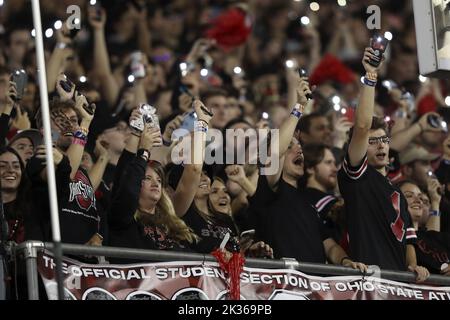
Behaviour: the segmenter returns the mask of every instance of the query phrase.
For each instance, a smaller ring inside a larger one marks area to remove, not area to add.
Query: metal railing
[[[64,254],[102,256],[118,258],[141,259],[144,261],[161,262],[170,261],[202,261],[215,262],[216,260],[212,255],[158,250],[148,250],[128,248],[109,247],[105,246],[99,247],[83,245],[67,244],[62,244],[62,250]],[[363,274],[358,270],[335,265],[299,262],[294,259],[286,259],[278,260],[246,258],[245,266],[250,267],[268,269],[294,269],[308,274],[342,276],[362,276]],[[39,300],[38,283],[37,260],[39,251],[46,249],[52,251],[53,249],[53,243],[47,243],[35,241],[27,241],[13,248],[18,254],[23,254],[26,264],[29,300]],[[407,283],[415,283],[416,274],[409,272],[404,272],[388,270],[380,270],[379,276],[384,279],[392,280]],[[435,275],[431,275],[424,284],[443,286],[450,286],[450,277]],[[375,273],[370,271],[366,275],[371,276]]]

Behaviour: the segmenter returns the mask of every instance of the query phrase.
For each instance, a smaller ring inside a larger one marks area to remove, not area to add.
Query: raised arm
[[[225,169],[228,179],[237,183],[245,192],[248,196],[253,196],[256,191],[257,184],[257,180],[254,184],[245,174],[245,173],[244,169],[242,165],[230,165],[232,166],[227,166]]]
[[[94,6],[89,6],[88,11],[90,25],[92,26],[94,39],[94,65],[101,84],[102,96],[104,96],[109,106],[114,106],[117,101],[119,94],[119,87],[115,79],[111,70],[105,37],[106,12],[102,7],[101,12],[100,21],[96,20],[96,10]]]
[[[113,201],[109,218],[110,223],[114,226],[119,227],[130,222],[134,219],[134,215],[139,205],[139,197],[142,180],[144,179],[146,167],[149,160],[149,155],[155,144],[159,144],[161,141],[159,130],[158,128],[150,128],[146,126],[140,138],[138,147],[139,151],[144,149],[145,153],[136,155],[130,160],[126,166],[122,176],[123,178],[118,180],[118,185],[115,185],[113,189]],[[124,151],[121,158],[130,155],[127,151]]]
[[[442,129],[430,126],[427,120],[428,116],[433,115],[440,118],[440,115],[434,112],[430,112],[425,114],[420,118],[418,122],[417,122],[405,129],[397,132],[392,136],[392,140],[390,144],[391,148],[399,152],[403,151],[418,135],[425,131],[431,131],[438,132]]]
[[[63,68],[64,62],[69,56],[72,50],[69,47],[72,41],[68,35],[69,31],[67,28],[67,23],[65,22],[60,30],[56,30],[57,43],[47,64],[47,70],[46,74],[47,76],[47,80],[48,92],[52,92],[55,90],[58,76],[61,72],[64,72]]]
[[[98,137],[96,144],[94,152],[97,157],[97,160],[89,172],[89,177],[93,186],[93,189],[96,190],[100,185],[106,168],[109,161],[109,155],[107,149],[102,145],[102,141]]]
[[[428,193],[430,198],[430,205],[431,213],[426,224],[427,230],[430,230],[440,232],[440,214],[439,210],[440,206],[441,196],[438,190],[441,186],[437,179],[428,179],[427,184]]]
[[[287,120],[283,123],[280,129],[279,140],[278,155],[280,162],[278,172],[274,175],[267,176],[267,180],[271,188],[275,187],[279,180],[283,169],[282,160],[290,145],[299,119],[304,111],[304,108],[308,101],[306,95],[311,93],[308,81],[307,83],[307,78],[298,78],[297,93],[297,100],[296,104],[293,108],[291,113]]]
[[[83,95],[77,95],[75,99],[76,99],[75,108],[77,112],[81,117],[81,123],[79,127],[75,133],[74,143],[72,143],[68,149],[66,154],[69,159],[71,167],[72,168],[70,177],[73,179],[81,163],[82,156],[84,151],[84,146],[87,140],[88,131],[92,120],[94,115],[91,115],[85,110],[83,106],[89,105],[86,99]]]
[[[10,81],[8,90],[5,94],[6,96],[4,100],[5,100],[5,104],[1,106],[0,113],[0,145],[3,145],[3,141],[4,142],[9,129],[9,125],[10,115],[14,106],[14,101],[17,94],[16,88],[16,84],[14,82]]]
[[[351,139],[348,150],[348,154],[351,166],[358,166],[366,154],[367,154],[369,133],[371,126],[374,113],[375,89],[375,85],[378,74],[378,70],[381,66],[381,65],[377,68],[371,66],[368,62],[371,57],[375,58],[372,48],[366,48],[362,62],[362,63],[366,71],[365,82],[366,83],[362,88],[358,108],[356,109],[355,122]]]
[[[151,34],[147,25],[148,17],[148,13],[146,8],[143,8],[138,14],[137,28],[138,40],[138,44],[140,51],[144,52],[146,56],[150,56],[151,52],[151,47],[152,39]]]
[[[176,214],[180,217],[184,216],[192,203],[197,190],[197,186],[199,185],[205,153],[205,145],[208,127],[212,114],[200,100],[194,100],[193,105],[198,119],[195,123],[191,149],[191,161],[185,165],[184,170],[173,197],[173,201]]]

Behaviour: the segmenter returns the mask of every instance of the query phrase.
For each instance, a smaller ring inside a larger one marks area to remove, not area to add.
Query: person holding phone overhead
[[[339,187],[345,201],[350,250],[350,256],[367,264],[376,265],[383,269],[409,271],[417,273],[417,281],[423,281],[430,275],[427,269],[417,265],[416,254],[413,245],[417,237],[408,212],[405,198],[400,190],[391,184],[386,177],[389,160],[389,139],[387,126],[383,118],[374,117],[375,87],[383,58],[376,55],[374,49],[369,47],[365,49],[362,63],[366,71],[359,105],[356,111],[356,122],[351,132],[347,154],[342,167],[338,174]],[[381,63],[372,63],[379,60]]]

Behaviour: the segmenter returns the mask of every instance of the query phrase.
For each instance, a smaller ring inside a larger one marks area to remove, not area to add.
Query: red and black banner
[[[63,264],[65,299],[70,300],[223,300],[228,298],[226,280],[226,276],[216,263],[208,262],[180,262],[148,263],[129,265],[117,265],[103,264],[91,265],[65,258]],[[241,300],[450,300],[450,287],[436,287],[407,284],[373,277],[364,278],[356,276],[322,277],[310,276],[295,270],[283,269],[269,269],[245,268],[241,275]],[[57,293],[53,256],[46,251],[38,257],[38,270],[44,282],[49,299],[56,299]]]

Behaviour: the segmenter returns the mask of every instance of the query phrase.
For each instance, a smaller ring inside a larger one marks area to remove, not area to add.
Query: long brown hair
[[[154,170],[162,180],[161,197],[157,203],[154,215],[145,214],[138,209],[135,214],[135,219],[144,224],[152,223],[162,228],[170,236],[177,240],[192,243],[198,241],[199,237],[187,226],[185,222],[176,215],[172,202],[165,189],[166,181],[163,169],[160,163],[152,161],[147,165]]]

